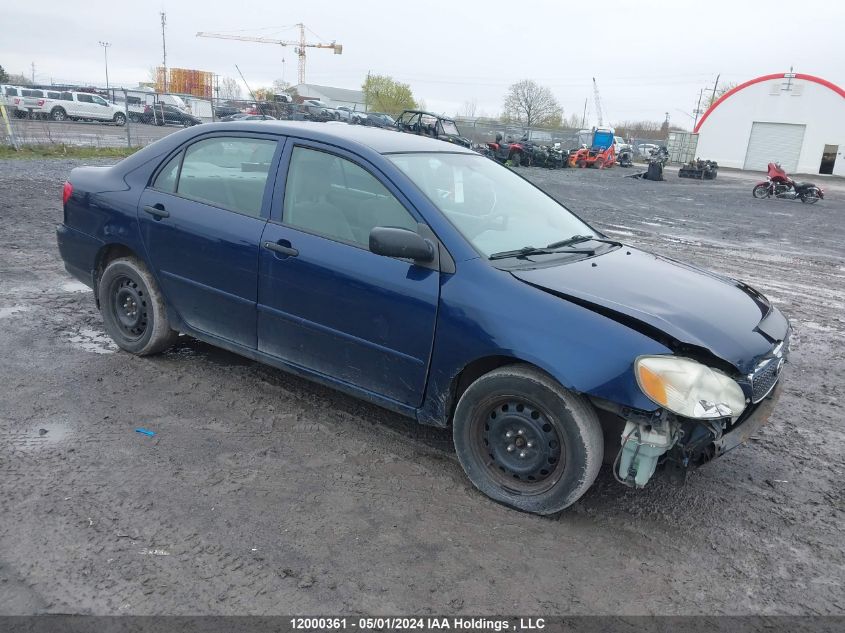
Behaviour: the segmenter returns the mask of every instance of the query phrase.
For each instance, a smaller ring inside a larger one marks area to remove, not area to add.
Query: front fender
[[[657,407],[639,390],[633,371],[633,361],[639,355],[672,353],[668,348],[647,336],[611,319],[522,282],[508,272],[492,268],[485,259],[460,262],[456,275],[445,276],[441,288],[441,300],[426,393],[418,418],[421,422],[442,426],[447,424],[455,403],[457,379],[465,368],[479,359],[505,357],[532,364],[551,375],[566,388],[635,409],[653,412]]]

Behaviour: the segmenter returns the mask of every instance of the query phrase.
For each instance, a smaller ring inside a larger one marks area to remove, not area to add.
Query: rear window
[[[20,96],[19,93],[18,89],[14,87],[7,87],[6,90],[6,95],[9,96]]]
[[[44,96],[43,91],[39,90],[31,89],[23,89],[21,92],[21,96],[32,97],[38,97],[40,98]]]

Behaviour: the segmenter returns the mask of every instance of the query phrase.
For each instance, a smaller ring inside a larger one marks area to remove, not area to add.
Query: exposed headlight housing
[[[745,395],[737,382],[718,370],[709,367],[691,359],[669,356],[640,356],[635,362],[635,372],[638,384],[643,393],[657,404],[680,416],[696,419],[707,419],[728,417],[736,419],[746,407]]]

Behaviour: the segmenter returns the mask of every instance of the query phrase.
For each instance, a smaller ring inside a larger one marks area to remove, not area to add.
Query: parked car
[[[175,106],[158,102],[152,109],[154,123],[160,126],[168,124],[172,124],[181,125],[187,127],[203,123],[202,119],[182,110]]]
[[[220,121],[224,122],[228,122],[233,121],[244,119],[245,117],[250,116],[248,113],[242,112],[238,112],[233,114],[225,116],[220,118]]]
[[[241,111],[239,108],[232,106],[219,106],[214,108],[215,117],[219,120],[241,113]]]
[[[467,149],[428,138],[359,126],[244,122],[201,127],[171,134],[111,167],[73,168],[63,191],[64,221],[57,229],[58,249],[69,273],[93,288],[105,329],[121,349],[138,356],[159,353],[176,343],[178,332],[336,388],[427,424],[451,428],[459,461],[474,485],[493,499],[527,512],[554,513],[574,503],[595,480],[606,451],[618,481],[633,488],[645,486],[659,465],[675,478],[746,441],[766,421],[780,392],[790,336],[790,323],[772,302],[747,284],[626,245],[607,237],[515,172]]]
[[[312,120],[322,121],[333,120],[337,118],[333,109],[317,100],[304,100],[302,104],[305,109],[307,116]]]
[[[61,100],[52,101],[42,106],[44,113],[54,120],[61,121],[68,119],[79,120],[77,119],[106,122],[112,122],[118,125],[123,125],[127,122],[124,108],[108,101],[98,95],[89,93],[61,91]]]
[[[367,115],[367,119],[366,124],[369,125],[382,128],[387,128],[396,129],[396,121],[388,114],[377,112],[369,112]]]
[[[347,106],[338,106],[335,110],[339,116],[339,120],[354,124],[366,124],[367,118],[367,113],[363,111],[355,110]]]

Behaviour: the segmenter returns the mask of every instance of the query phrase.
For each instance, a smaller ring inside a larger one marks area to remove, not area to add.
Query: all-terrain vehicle
[[[471,140],[461,135],[454,120],[437,114],[419,110],[404,110],[396,121],[396,126],[399,131],[414,134],[423,135],[452,143],[468,148],[472,145]]]
[[[705,179],[715,179],[718,171],[718,165],[716,161],[698,159],[694,159],[684,165],[680,168],[678,176],[682,178]]]

